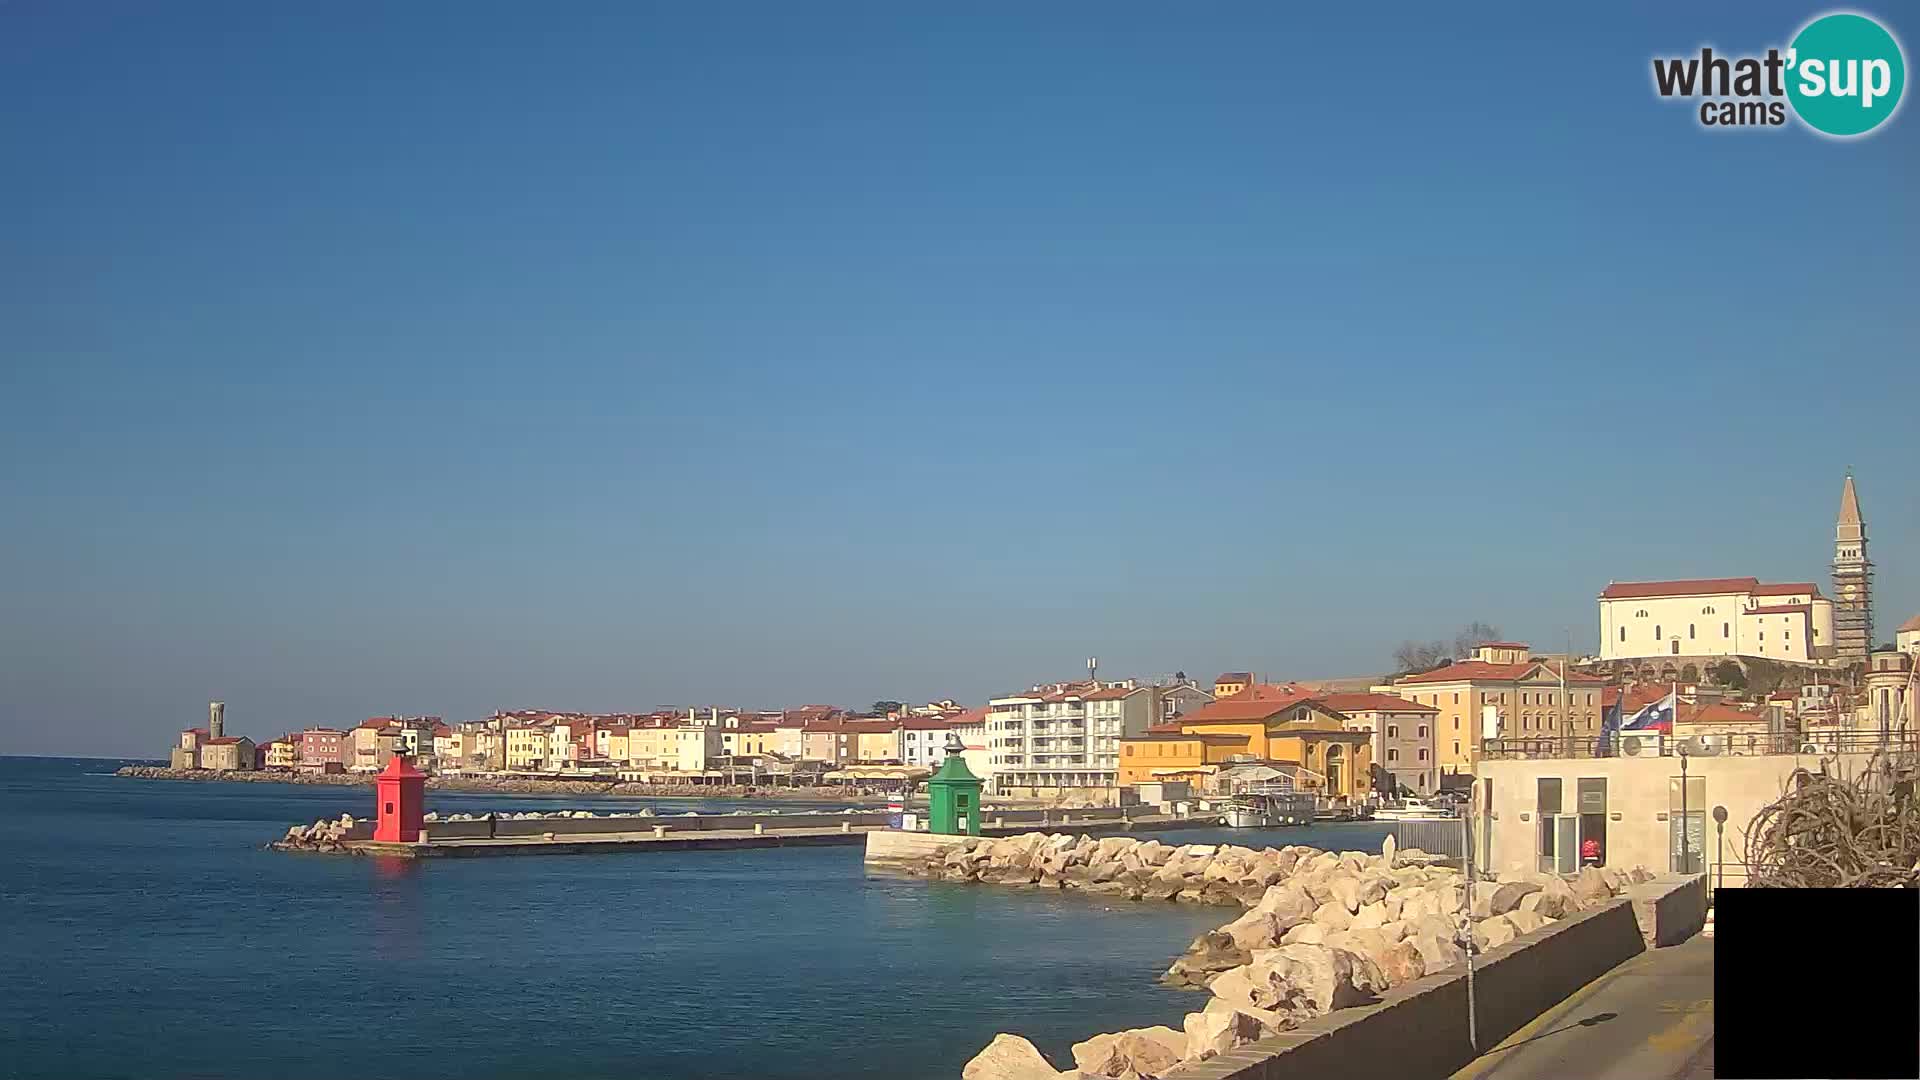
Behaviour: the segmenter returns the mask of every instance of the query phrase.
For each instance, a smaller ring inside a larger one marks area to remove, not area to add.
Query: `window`
[[[1457,757],[1460,753],[1460,742],[1456,740],[1453,743],[1453,752]]]
[[[1694,624],[1689,624],[1688,631],[1688,638],[1691,640],[1695,638],[1695,628]]]
[[[1655,624],[1653,636],[1658,640],[1662,637],[1661,628],[1661,624]]]
[[[1458,705],[1460,702],[1459,693],[1455,692],[1453,695],[1453,704]]]
[[[1387,730],[1387,734],[1389,738],[1398,738],[1398,729],[1397,725],[1388,725]]]
[[[1626,641],[1627,633],[1626,629],[1624,626],[1620,628],[1620,641],[1624,642]]]
[[[1723,622],[1723,639],[1729,637],[1730,637],[1730,623]]]
[[[1389,748],[1387,755],[1389,762],[1397,761],[1399,751],[1394,748]]]
[[[1425,740],[1428,736],[1429,730],[1426,725],[1420,725],[1417,729],[1417,737],[1422,740]]]
[[[1423,762],[1428,760],[1428,751],[1423,748],[1418,750],[1418,760]]]

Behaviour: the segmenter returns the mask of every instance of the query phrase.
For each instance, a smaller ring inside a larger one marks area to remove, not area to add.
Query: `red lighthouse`
[[[405,755],[395,755],[385,770],[377,776],[377,818],[373,837],[374,841],[413,843],[419,841],[423,822],[425,775],[412,767]]]

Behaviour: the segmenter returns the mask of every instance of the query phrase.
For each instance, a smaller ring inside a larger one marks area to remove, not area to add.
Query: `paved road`
[[[1698,935],[1683,944],[1643,953],[1595,980],[1454,1075],[1452,1080],[1641,1080],[1709,1080],[1713,1075],[1713,995],[1714,941]]]

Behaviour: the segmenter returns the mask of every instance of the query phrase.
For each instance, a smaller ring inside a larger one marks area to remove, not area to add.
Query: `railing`
[[[1520,760],[1531,759],[1702,756],[1729,756],[1869,754],[1877,752],[1920,754],[1920,732],[1881,732],[1862,728],[1795,733],[1712,734],[1680,738],[1655,732],[1624,731],[1608,736],[1589,735],[1532,737],[1487,739],[1482,743],[1480,757],[1489,760]]]

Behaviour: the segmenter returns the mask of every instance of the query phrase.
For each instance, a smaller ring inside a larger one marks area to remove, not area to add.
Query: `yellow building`
[[[265,767],[272,769],[291,769],[297,766],[298,760],[297,744],[290,737],[271,741],[266,748]]]
[[[1188,734],[1176,733],[1155,733],[1122,739],[1118,781],[1121,786],[1169,780],[1190,780],[1199,788],[1207,787],[1211,778],[1232,754],[1245,753],[1247,741],[1243,736],[1235,734]]]
[[[1373,762],[1370,732],[1349,729],[1347,718],[1315,698],[1290,689],[1255,686],[1225,700],[1217,700],[1189,714],[1149,729],[1146,736],[1121,740],[1122,783],[1139,782],[1125,777],[1165,778],[1154,770],[1173,768],[1204,776],[1213,776],[1230,762],[1293,766],[1299,786],[1331,797],[1362,798],[1370,791],[1370,768]]]
[[[1476,762],[1483,730],[1490,727],[1499,737],[1598,736],[1605,680],[1590,676],[1570,673],[1563,692],[1558,667],[1546,662],[1527,660],[1500,662],[1492,658],[1524,654],[1524,648],[1515,644],[1501,643],[1477,649],[1475,658],[1424,673],[1402,677],[1392,684],[1375,689],[1436,708],[1435,752],[1442,773],[1471,773]]]
[[[550,730],[548,726],[535,726],[520,725],[509,727],[506,732],[507,765],[510,770],[538,769],[546,764],[550,748]]]
[[[1253,674],[1245,672],[1227,672],[1218,676],[1214,685],[1214,696],[1216,700],[1244,692],[1253,682]]]

